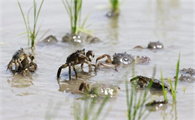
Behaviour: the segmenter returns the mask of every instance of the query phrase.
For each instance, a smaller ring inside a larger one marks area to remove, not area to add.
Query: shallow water
[[[56,78],[56,74],[58,67],[64,63],[68,55],[78,49],[94,50],[96,57],[106,53],[112,55],[119,52],[126,52],[135,55],[147,56],[151,58],[151,62],[147,65],[135,65],[135,74],[139,75],[152,76],[153,67],[157,65],[156,78],[160,78],[160,71],[162,67],[164,78],[173,78],[175,74],[176,62],[178,58],[178,54],[181,53],[181,59],[180,68],[195,68],[195,46],[193,29],[194,25],[193,18],[194,13],[192,0],[144,0],[140,1],[132,0],[124,0],[121,5],[121,13],[119,19],[108,19],[105,15],[109,8],[108,1],[102,0],[84,0],[82,16],[90,15],[87,23],[91,25],[89,29],[94,31],[94,35],[100,38],[102,42],[95,44],[84,44],[75,46],[61,42],[61,38],[70,30],[69,20],[61,1],[51,0],[45,2],[40,15],[41,30],[38,39],[46,32],[45,37],[52,34],[58,38],[59,42],[53,45],[37,45],[35,51],[35,61],[38,65],[38,70],[30,77],[13,76],[9,71],[6,71],[6,66],[10,60],[13,53],[21,47],[27,48],[26,35],[18,36],[26,30],[16,1],[4,0],[0,2],[2,8],[1,14],[0,41],[0,46],[1,50],[0,55],[0,71],[1,85],[0,89],[1,97],[0,101],[1,105],[0,111],[2,120],[33,120],[31,119],[41,120],[50,118],[61,119],[73,119],[73,102],[80,96],[64,92],[64,88],[58,85]],[[126,111],[125,81],[127,76],[129,81],[131,77],[131,71],[126,68],[119,68],[119,73],[112,69],[100,69],[96,74],[92,71],[91,76],[85,75],[78,79],[86,79],[93,83],[99,82],[100,83],[119,85],[121,89],[116,97],[110,100],[107,105],[110,111],[105,120],[116,120],[127,119]],[[195,119],[194,113],[195,107],[195,83],[178,82],[178,88],[176,109],[169,94],[168,97],[170,103],[165,109],[151,112],[147,119],[170,120],[190,120]],[[160,41],[164,44],[165,49],[157,51],[152,51],[147,49],[141,50],[137,50],[133,49],[136,45],[140,45],[146,47],[150,41]],[[61,80],[61,84],[65,86],[64,79],[68,80],[68,69],[62,70]],[[33,3],[20,0],[25,12],[28,11]],[[88,67],[85,65],[85,71],[88,71]],[[186,90],[184,94],[183,90],[184,86]],[[154,98],[159,95],[153,95],[152,98]],[[83,100],[77,100],[79,103]]]

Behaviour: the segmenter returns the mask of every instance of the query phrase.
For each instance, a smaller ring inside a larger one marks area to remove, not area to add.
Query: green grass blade
[[[98,118],[102,110],[106,103],[109,99],[110,96],[108,94],[103,100],[103,101],[100,106],[97,112],[95,119],[99,119]]]
[[[176,72],[175,87],[175,94],[176,96],[176,92],[178,80],[179,72],[180,60],[180,53],[179,55],[177,63]]]
[[[170,78],[168,78],[169,83],[171,88],[171,92],[173,97],[173,100],[175,100],[175,93],[173,89],[172,82]]]
[[[162,70],[161,68],[161,80],[162,84],[163,94],[165,101],[169,101],[167,99],[167,95],[164,87],[164,83]]]

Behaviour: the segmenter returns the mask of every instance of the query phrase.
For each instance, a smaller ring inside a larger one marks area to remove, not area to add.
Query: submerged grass
[[[146,90],[138,96],[137,95],[136,91],[137,85],[138,84],[131,84],[131,90],[130,90],[128,85],[128,81],[126,81],[126,94],[127,110],[127,114],[128,120],[139,120],[143,118],[143,117],[146,118],[148,114],[145,115],[146,110],[144,110],[144,107],[147,99],[148,93],[153,83],[153,80],[149,83],[149,84]],[[132,71],[132,75],[134,78],[134,65],[133,63]],[[154,79],[156,68],[154,67],[153,75],[152,80],[153,78]]]
[[[180,60],[180,53],[178,59],[176,69],[175,83],[175,87],[173,88],[172,82],[170,78],[168,79],[171,89],[172,96],[174,101],[176,100],[176,93],[178,81],[179,74]]]
[[[33,7],[29,9],[27,16],[25,17],[22,7],[19,1],[18,0],[18,5],[20,9],[20,11],[22,15],[26,29],[26,32],[28,41],[28,45],[31,45],[31,48],[34,48],[35,46],[35,41],[40,29],[40,26],[37,30],[37,24],[41,9],[44,2],[44,0],[42,0],[42,1],[39,7],[38,8],[37,10],[37,4],[35,0],[33,0]],[[30,27],[30,19],[29,15],[32,8],[33,8],[33,13],[34,11],[33,17],[34,19],[33,24],[33,28]]]
[[[119,0],[110,0],[111,8],[112,11],[116,13],[119,13]]]
[[[100,115],[102,112],[103,108],[104,108],[106,103],[109,99],[110,96],[108,94],[102,101],[100,105],[98,106],[100,107],[97,107],[98,97],[94,97],[91,99],[89,99],[86,95],[85,99],[86,98],[83,106],[82,106],[77,102],[74,103],[74,116],[75,120],[98,120]]]

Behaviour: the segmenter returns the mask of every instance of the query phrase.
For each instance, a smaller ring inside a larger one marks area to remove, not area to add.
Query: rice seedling
[[[164,99],[167,103],[168,101],[167,96],[167,92],[164,87],[164,83],[162,69],[161,72],[161,77],[162,87]]]
[[[148,91],[149,91],[153,83],[153,79],[149,84],[146,90],[138,96],[137,95],[136,90],[137,86],[136,83],[132,84],[131,85],[131,90],[129,90],[128,83],[128,82],[127,80],[125,84],[126,86],[126,94],[127,110],[127,114],[128,120],[139,120],[143,118],[145,118],[149,115],[144,113],[147,111],[143,109],[145,105],[148,95]],[[134,78],[134,64],[132,68],[132,74]],[[155,74],[155,67],[154,70],[152,79],[154,78]]]
[[[103,108],[104,108],[107,101],[108,101],[110,96],[108,94],[102,101],[99,106],[99,108],[96,103],[98,102],[98,97],[94,97],[91,99],[90,99],[86,96],[85,98],[84,105],[82,105],[77,102],[74,103],[74,116],[75,120],[98,120],[102,112]]]
[[[31,48],[34,48],[35,46],[35,41],[38,34],[40,30],[40,26],[37,30],[37,26],[38,20],[42,6],[44,2],[44,0],[42,0],[40,5],[41,6],[37,7],[37,4],[35,0],[33,0],[33,7],[29,9],[27,16],[25,17],[22,7],[19,1],[18,0],[18,5],[20,9],[20,11],[22,15],[24,23],[26,28],[26,32],[28,41],[28,45],[31,45]],[[34,11],[33,17],[34,19],[33,24],[33,28],[29,27],[31,26],[30,23],[30,17],[29,15],[32,8],[33,8],[33,13]]]
[[[113,12],[116,14],[119,14],[119,0],[110,0],[111,10]]]
[[[172,83],[172,82],[170,78],[168,79],[171,89],[172,96],[174,101],[176,100],[176,93],[178,81],[179,73],[180,59],[180,53],[179,55],[176,67],[176,73],[175,80],[175,84],[174,89]]]
[[[81,19],[81,15],[82,5],[83,1],[81,0],[71,0],[69,3],[68,0],[62,0],[63,4],[70,19],[71,27],[71,33],[74,35],[79,35],[77,34],[81,31],[85,31],[84,28],[86,22],[88,18],[88,16],[85,18],[81,26],[79,26],[79,20]]]

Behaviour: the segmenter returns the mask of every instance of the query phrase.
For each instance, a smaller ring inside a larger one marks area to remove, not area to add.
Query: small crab
[[[94,53],[92,51],[88,51],[85,55],[85,49],[81,50],[78,50],[67,57],[66,63],[59,67],[58,71],[57,72],[57,78],[59,78],[61,73],[61,70],[64,68],[69,67],[69,80],[71,80],[71,68],[72,66],[75,73],[76,78],[77,80],[77,73],[75,67],[75,65],[80,64],[81,64],[81,66],[82,70],[83,68],[84,63],[89,64],[87,65],[96,67],[95,65],[90,63],[91,61],[90,55],[92,57],[94,57]]]
[[[154,79],[143,76],[139,76],[141,75],[137,76],[131,79],[130,82],[134,82],[132,81],[137,80],[137,85],[141,88],[146,88],[149,84],[152,80],[152,86],[151,87],[156,89],[160,89],[161,91],[162,87],[162,83],[161,80]],[[169,92],[170,90],[169,85],[165,83],[164,84],[164,88],[168,90]]]
[[[8,65],[7,64],[7,69],[11,70],[11,71],[15,70],[13,71],[18,71],[20,66],[20,68],[23,68],[24,66],[22,64],[23,61],[26,61],[27,57],[26,53],[24,51],[22,47],[20,50],[16,51],[12,57],[12,58]],[[13,69],[13,62],[15,65],[15,69]]]
[[[181,70],[182,73],[192,75],[190,76],[195,75],[195,69],[191,68],[186,68],[188,69],[184,68]]]
[[[82,82],[80,85],[78,91],[79,89],[79,93],[86,94],[90,96],[90,97],[94,97],[103,96],[101,97],[108,95],[111,97],[116,96],[120,87],[111,85],[100,84],[96,84],[92,85],[93,84],[87,84],[86,82]]]
[[[31,54],[27,55],[24,51],[22,47],[20,50],[16,51],[12,57],[12,59],[7,66],[7,70],[8,69],[14,73],[18,73],[31,72],[35,72],[37,68],[37,64],[33,62],[34,58],[35,57]],[[15,66],[12,65],[14,64]],[[30,58],[30,62],[29,60]]]
[[[111,56],[107,54],[105,54],[101,56],[96,59],[96,66],[99,67],[100,65],[106,67],[114,67],[116,69],[117,66],[122,65],[128,65],[132,63],[133,62],[135,62],[137,64],[149,63],[150,60],[151,59],[145,56],[140,57],[140,56],[133,57],[131,54],[127,54],[126,52],[122,53],[115,53],[113,56],[113,61],[111,60]],[[104,62],[99,62],[98,64],[98,60],[105,58],[103,57],[107,57],[107,60]]]
[[[164,47],[162,43],[158,41],[156,42],[150,42],[147,47],[147,49],[155,50],[156,49],[163,49]],[[139,46],[137,46],[133,48],[137,49],[143,49],[145,47]]]
[[[58,42],[57,38],[55,36],[51,35],[50,35],[41,41],[43,42],[41,43],[49,44],[53,44]]]
[[[195,79],[192,75],[182,74],[181,75],[179,78],[180,82],[181,81],[194,82],[195,80]]]

